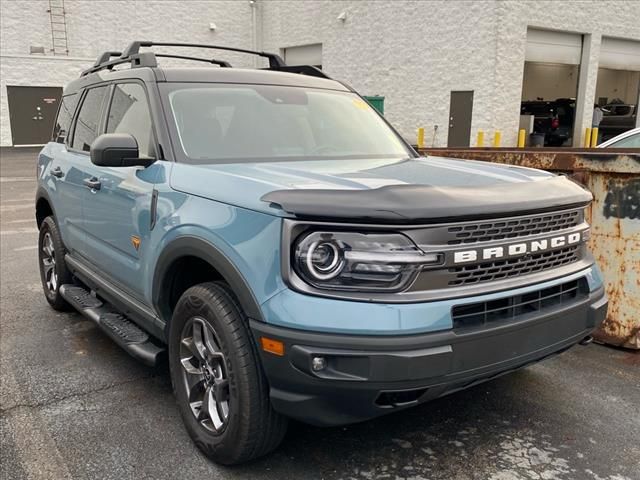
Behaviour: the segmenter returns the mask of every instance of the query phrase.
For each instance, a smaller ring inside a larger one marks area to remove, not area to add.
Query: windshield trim
[[[166,124],[169,130],[174,159],[178,163],[197,165],[239,164],[244,163],[269,163],[335,160],[358,160],[396,158],[400,159],[407,158],[412,159],[420,156],[389,122],[385,117],[372,107],[375,113],[391,131],[405,150],[403,154],[396,152],[387,154],[347,155],[290,156],[274,157],[223,158],[217,159],[198,159],[187,156],[180,143],[180,135],[175,120],[169,96],[172,91],[188,88],[204,88],[214,86],[225,86],[236,87],[240,85],[254,86],[265,86],[266,84],[239,82],[168,82],[158,84]],[[332,92],[343,94],[353,94],[365,102],[370,103],[358,93],[352,90],[341,90],[303,86],[268,84],[270,86]]]

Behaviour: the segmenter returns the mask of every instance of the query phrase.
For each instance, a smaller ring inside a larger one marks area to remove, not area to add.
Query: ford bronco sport
[[[600,273],[585,245],[590,232],[584,216],[592,195],[569,178],[527,168],[432,157],[421,158],[375,110],[353,90],[312,67],[289,67],[274,53],[239,51],[268,58],[268,69],[235,69],[226,61],[156,52],[141,47],[182,46],[238,51],[230,47],[134,42],[123,52],[107,52],[64,91],[52,139],[38,155],[36,217],[39,232],[39,264],[46,300],[57,310],[72,308],[89,318],[129,354],[153,366],[166,356],[179,411],[195,444],[213,460],[227,465],[246,461],[272,451],[283,438],[288,417],[318,425],[345,425],[397,411],[494,378],[589,340],[591,331],[603,320],[607,304]],[[157,58],[175,57],[218,65],[204,68],[158,68]]]

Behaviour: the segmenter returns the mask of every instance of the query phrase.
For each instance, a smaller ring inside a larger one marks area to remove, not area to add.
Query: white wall
[[[592,102],[595,90],[600,39],[602,34],[640,40],[640,2],[634,0],[589,2],[569,1],[440,1],[420,2],[396,0],[391,2],[337,0],[333,1],[296,2],[281,0],[267,0],[262,3],[264,49],[276,50],[283,47],[315,43],[323,43],[323,67],[330,75],[350,83],[363,94],[380,94],[385,96],[385,115],[407,138],[415,141],[416,127],[427,127],[427,141],[434,123],[440,126],[437,145],[445,146],[448,124],[449,94],[450,90],[474,90],[473,140],[479,128],[489,132],[498,129],[502,131],[503,145],[516,145],[522,89],[527,26],[588,34],[590,68],[585,69],[585,96]],[[591,110],[582,109],[578,122],[581,128],[591,123]],[[345,10],[348,19],[343,23],[335,18]]]
[[[251,8],[248,1],[217,1],[195,0],[184,1],[74,0],[66,0],[65,5],[70,57],[95,57],[103,51],[123,49],[130,40],[180,41],[194,43],[214,43],[251,48]],[[48,52],[51,47],[51,31],[49,21],[48,0],[12,0],[0,2],[0,16],[2,53],[29,55],[29,45],[42,45]],[[213,32],[208,29],[212,21],[218,28]],[[243,56],[246,66],[251,63]],[[236,60],[241,56],[234,56]]]
[[[51,28],[47,11],[49,2],[45,0],[1,0],[0,8],[0,145],[12,145],[5,85],[63,86],[94,62],[100,52],[124,49],[130,40],[182,41],[192,43],[211,43],[248,48],[252,46],[251,6],[248,1],[127,1],[66,0],[65,5],[70,57],[51,55]],[[233,65],[248,67],[253,65],[253,58],[237,54],[223,54]],[[46,55],[29,55],[29,45],[45,46]],[[213,32],[208,29],[211,22],[215,23],[217,28]],[[208,52],[203,57],[216,54]]]
[[[450,90],[474,90],[473,139],[478,129],[486,130],[488,140],[494,128],[502,131],[503,145],[516,145],[522,90],[527,27],[561,30],[585,34],[587,62],[582,70],[582,105],[578,110],[578,128],[582,130],[591,123],[591,108],[582,108],[595,99],[599,52],[602,35],[640,40],[640,1],[631,0],[587,2],[575,1],[503,1],[497,0],[441,1],[271,0],[258,0],[257,15],[259,35],[256,42],[266,50],[278,51],[285,47],[318,43],[323,45],[323,67],[330,75],[350,83],[364,95],[384,94],[386,116],[408,139],[415,141],[416,127],[426,127],[428,141],[434,124],[440,125],[437,146],[446,145]],[[11,144],[5,95],[7,84],[62,85],[103,50],[121,48],[133,38],[215,43],[248,47],[252,45],[252,11],[248,1],[66,1],[70,56],[88,60],[35,60],[28,57],[29,45],[51,46],[46,0],[22,1],[4,1],[0,3],[1,144]],[[252,59],[231,56],[233,63],[240,66],[254,65]],[[344,11],[348,14],[345,22],[338,21],[337,16]],[[216,32],[208,31],[209,22],[216,22]]]
[[[415,142],[415,131],[419,125],[427,128],[427,139],[431,138],[432,125],[439,125],[438,139],[440,144],[446,142],[450,90],[474,90],[474,118],[479,125],[491,122],[492,90],[483,87],[492,82],[495,65],[495,31],[497,27],[497,4],[493,2],[408,2],[404,1],[382,2],[332,1],[298,2],[268,1],[263,3],[263,40],[265,49],[276,50],[283,47],[315,43],[323,43],[323,70],[333,77],[347,82],[364,95],[385,95],[385,115],[407,139]],[[337,16],[345,10],[348,14],[344,23],[337,20]]]

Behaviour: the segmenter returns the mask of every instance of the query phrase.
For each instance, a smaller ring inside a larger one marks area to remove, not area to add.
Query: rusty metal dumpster
[[[592,230],[590,247],[604,275],[610,303],[607,318],[594,337],[601,342],[633,349],[640,349],[640,149],[627,150],[617,149],[520,149],[488,148],[442,149],[436,148],[420,150],[424,154],[481,160],[542,169],[567,174],[583,184],[593,193],[594,201],[589,210],[588,215]]]

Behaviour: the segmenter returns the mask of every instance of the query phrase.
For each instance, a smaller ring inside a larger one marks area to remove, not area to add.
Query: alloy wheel
[[[206,429],[215,434],[221,434],[228,425],[230,406],[229,383],[224,355],[221,350],[219,341],[213,329],[201,317],[194,317],[185,324],[182,332],[179,352],[182,371],[183,386],[186,390],[188,400],[191,411],[198,422]]]
[[[43,238],[41,247],[42,255],[41,261],[44,274],[45,284],[49,292],[53,294],[57,293],[58,279],[56,271],[56,265],[55,250],[53,240],[51,235],[48,231]]]

